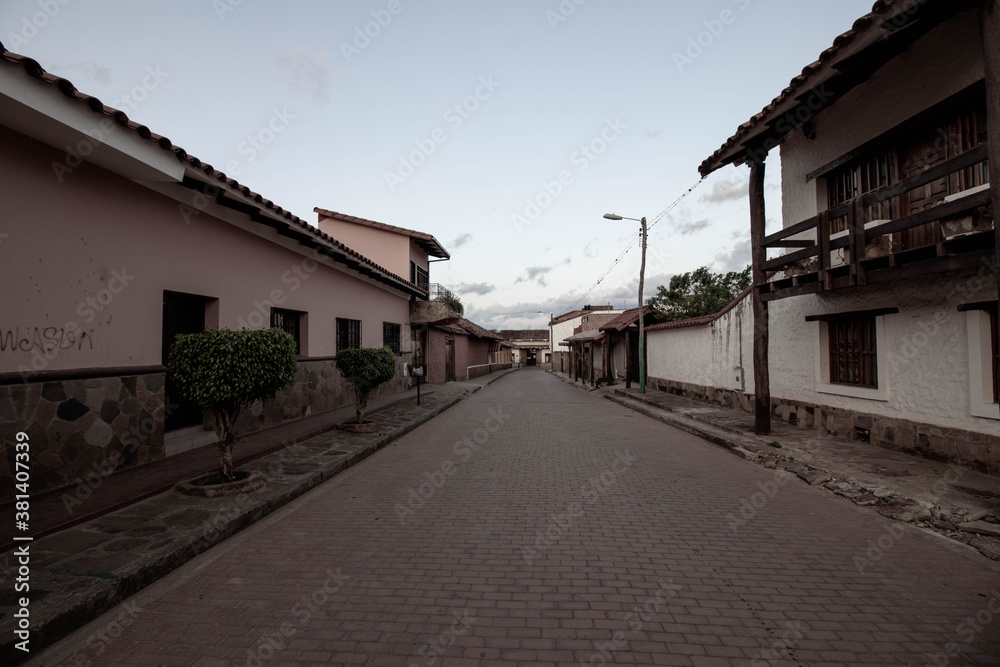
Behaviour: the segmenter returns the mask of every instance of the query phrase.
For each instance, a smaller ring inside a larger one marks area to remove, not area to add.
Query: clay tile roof
[[[564,342],[583,342],[601,339],[607,335],[603,331],[596,329],[591,330],[588,330],[577,333],[564,339]]]
[[[542,330],[502,330],[498,332],[501,338],[506,341],[548,341],[549,332],[546,328]]]
[[[703,178],[726,164],[741,161],[742,146],[754,131],[783,114],[789,112],[789,105],[812,89],[830,80],[839,74],[835,61],[851,47],[862,49],[885,38],[881,28],[886,22],[917,5],[933,4],[943,4],[943,0],[921,0],[904,2],[900,0],[878,0],[874,4],[871,12],[857,19],[849,30],[835,38],[831,47],[824,50],[815,61],[805,66],[799,75],[793,77],[786,88],[758,113],[739,126],[735,134],[698,167]]]
[[[639,318],[639,308],[633,308],[626,311],[601,326],[600,329],[604,331],[612,330],[617,331],[621,331],[630,326],[637,323]],[[645,305],[643,312],[647,318],[653,311],[651,307]],[[647,325],[645,328],[648,329]]]
[[[712,323],[720,318],[735,308],[738,304],[752,293],[752,286],[746,289],[724,308],[717,313],[698,317],[671,321],[650,325],[645,327],[646,332],[653,331],[680,328],[707,325]]]
[[[393,273],[324,233],[308,223],[239,183],[175,145],[167,138],[153,132],[147,127],[130,120],[125,112],[105,105],[98,98],[82,94],[70,81],[47,72],[34,59],[9,51],[0,42],[0,65],[22,68],[27,75],[52,86],[66,97],[84,104],[93,113],[107,117],[120,126],[135,132],[137,136],[172,154],[183,164],[192,170],[203,172],[210,182],[206,183],[194,179],[189,183],[186,175],[184,184],[209,187],[247,198],[262,206],[287,225],[286,229],[292,229],[300,244],[317,249],[322,254],[380,282],[414,295],[425,296],[426,290]]]
[[[399,234],[412,238],[431,256],[450,259],[450,255],[437,240],[433,235],[414,230],[378,222],[317,207],[313,211],[324,217],[332,218],[359,225]]]
[[[469,334],[482,339],[500,340],[501,338],[496,332],[490,331],[464,318],[459,320],[460,321],[456,324],[463,329]]]

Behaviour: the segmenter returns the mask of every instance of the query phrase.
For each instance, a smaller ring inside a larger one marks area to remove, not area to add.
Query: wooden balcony
[[[906,196],[909,192],[945,178],[951,178],[987,160],[987,145],[983,145],[890,186],[861,195],[845,203],[765,237],[762,242],[765,249],[798,249],[764,261],[760,268],[767,279],[757,286],[764,301],[864,285],[907,279],[917,276],[978,267],[992,260],[995,249],[994,214],[990,206],[989,185],[970,188],[950,195],[936,205],[892,220],[867,220],[869,210],[878,204]],[[901,242],[907,231],[934,225],[932,241],[916,247]],[[846,218],[846,231],[831,234],[830,221]]]

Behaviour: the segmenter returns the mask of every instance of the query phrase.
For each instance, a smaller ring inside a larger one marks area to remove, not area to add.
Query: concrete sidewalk
[[[979,473],[967,468],[913,456],[864,443],[849,441],[816,429],[793,426],[779,420],[772,420],[772,434],[764,438],[753,433],[754,417],[750,413],[685,398],[647,387],[647,394],[640,394],[637,388],[625,389],[623,384],[593,389],[561,372],[552,372],[555,376],[579,388],[601,394],[607,399],[726,448],[745,459],[768,468],[782,468],[797,475],[805,484],[821,487],[890,518],[910,523],[973,547],[992,560],[1000,560],[1000,478]]]
[[[16,594],[12,584],[0,593],[2,645],[0,649],[0,664],[18,664],[201,553],[358,462],[505,375],[515,371],[509,369],[464,382],[435,385],[431,391],[422,388],[420,407],[414,398],[386,397],[378,414],[382,432],[372,435],[359,435],[331,429],[336,420],[330,423],[322,434],[309,437],[298,432],[319,427],[338,416],[324,413],[324,424],[292,422],[289,428],[272,428],[262,444],[271,443],[271,451],[245,452],[243,470],[263,471],[268,483],[260,490],[234,497],[213,499],[186,497],[170,490],[130,504],[121,493],[118,501],[127,505],[89,521],[19,545],[17,550],[3,554],[4,579],[12,583],[17,575],[20,548],[29,549],[30,592]],[[14,609],[18,596],[30,597],[30,655],[16,649]],[[177,472],[165,467],[156,475]],[[173,477],[170,486],[185,477]],[[109,492],[103,502],[117,494]]]

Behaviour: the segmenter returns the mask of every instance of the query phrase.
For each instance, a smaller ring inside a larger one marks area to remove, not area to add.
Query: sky
[[[0,42],[93,95],[313,225],[317,207],[430,233],[451,253],[451,260],[431,264],[431,279],[458,293],[468,318],[489,329],[546,328],[550,316],[587,305],[636,306],[640,263],[637,222],[605,220],[605,212],[653,221],[671,208],[649,231],[644,297],[648,298],[673,275],[706,266],[716,271],[742,270],[750,261],[746,167],[726,167],[699,184],[698,166],[872,6],[872,0],[809,1],[765,0],[363,0],[266,2],[262,0],[6,0],[0,4]],[[768,161],[766,190],[768,230],[780,228],[780,166],[776,150]]]

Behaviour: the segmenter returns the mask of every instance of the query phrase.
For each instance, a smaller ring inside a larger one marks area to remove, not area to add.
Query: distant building
[[[571,374],[570,344],[566,344],[565,339],[574,334],[575,329],[583,323],[585,316],[589,324],[589,317],[591,313],[620,314],[623,310],[615,310],[611,305],[586,305],[582,309],[570,311],[554,317],[550,322],[551,339],[553,343],[553,348],[551,361],[553,370]]]
[[[513,364],[525,366],[547,365],[551,363],[551,351],[549,341],[549,329],[542,330],[502,330],[498,332],[501,338],[511,351]]]

